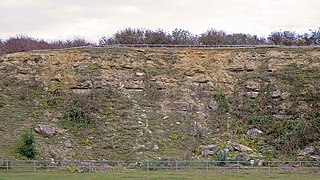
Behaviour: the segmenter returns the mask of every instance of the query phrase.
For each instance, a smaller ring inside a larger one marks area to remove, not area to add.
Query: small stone
[[[242,152],[238,154],[235,158],[235,160],[240,161],[246,161],[250,160],[250,156],[247,154]]]
[[[234,149],[231,145],[227,145],[224,149],[227,151],[234,151]]]
[[[153,151],[159,151],[159,146],[155,144],[153,147]]]
[[[194,71],[190,70],[186,71],[184,73],[185,76],[192,76],[196,73]]]
[[[65,140],[63,143],[64,146],[68,148],[71,148],[72,147],[72,143],[71,140],[67,139],[69,140]]]
[[[215,101],[211,102],[210,102],[207,107],[209,107],[207,108],[211,110],[214,111],[218,110],[219,106],[219,104]]]
[[[261,166],[263,166],[264,160],[259,160],[258,163],[259,168]]]
[[[167,88],[165,83],[160,81],[155,81],[157,82],[151,83],[151,87],[156,88],[158,90],[163,90]]]
[[[255,99],[259,94],[259,92],[246,92],[246,96],[251,99]]]
[[[204,76],[200,76],[196,78],[195,77],[194,82],[201,83],[206,83],[210,82],[210,79],[208,77]]]
[[[143,151],[145,147],[145,145],[139,145],[135,147],[134,146],[134,151],[137,152]]]
[[[251,81],[247,81],[245,84],[245,88],[250,91],[259,92],[260,90],[260,84],[257,82]]]
[[[279,114],[276,114],[271,116],[275,117],[273,118],[280,119],[285,119],[287,116]]]
[[[283,92],[285,93],[282,93],[280,97],[281,97],[282,100],[284,100],[288,98],[291,94],[287,92]]]
[[[59,121],[57,118],[53,118],[51,121],[51,122],[56,123]]]
[[[190,159],[194,161],[199,161],[201,159],[197,156],[195,156]]]
[[[141,72],[136,72],[136,75],[139,76],[144,76],[145,74]]]
[[[262,135],[263,133],[264,132],[256,128],[252,128],[254,129],[251,129],[247,131],[247,135],[251,138]]]
[[[281,96],[281,92],[277,90],[278,91],[273,91],[271,95],[272,98],[277,99],[275,98],[280,98]]]

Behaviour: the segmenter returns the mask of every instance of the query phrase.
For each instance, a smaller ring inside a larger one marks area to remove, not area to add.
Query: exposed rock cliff
[[[260,155],[259,158],[277,158],[279,153],[292,155],[310,144],[318,146],[320,130],[320,60],[320,48],[255,48],[221,49],[101,48],[85,48],[81,49],[54,51],[42,51],[11,54],[0,57],[0,112],[1,120],[0,131],[2,135],[0,158],[12,158],[15,145],[18,141],[21,130],[34,127],[39,123],[49,125],[57,130],[57,134],[49,139],[38,135],[36,142],[42,158],[120,159],[125,158],[153,159],[159,157],[190,158],[201,154],[201,145],[216,144],[222,149],[235,143],[240,143],[254,150],[251,155]],[[246,134],[251,128],[259,128],[264,134],[250,139]],[[72,140],[72,148],[64,146],[65,139]],[[237,156],[235,151],[230,156]]]

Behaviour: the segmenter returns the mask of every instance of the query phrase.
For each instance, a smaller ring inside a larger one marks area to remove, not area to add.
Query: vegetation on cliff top
[[[266,37],[257,37],[259,36],[243,33],[231,33],[229,34],[222,30],[210,29],[203,33],[196,35],[187,30],[177,28],[170,33],[160,29],[155,30],[127,28],[122,30],[121,30],[110,36],[105,36],[101,37],[98,43],[90,42],[82,38],[77,38],[66,40],[62,40],[46,41],[42,39],[37,39],[23,35],[18,35],[14,37],[10,37],[5,40],[0,39],[0,55],[17,52],[22,52],[34,50],[49,49],[60,49],[74,47],[93,45],[131,44],[162,44],[185,45],[273,45],[296,46],[320,45],[320,28],[315,30],[311,30],[307,33],[300,34],[290,31],[276,31],[272,32]]]

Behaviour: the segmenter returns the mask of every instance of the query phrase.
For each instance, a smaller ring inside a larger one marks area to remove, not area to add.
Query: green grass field
[[[30,172],[0,172],[0,180],[63,180],[93,180],[116,179],[202,179],[232,180],[263,180],[267,179],[278,180],[287,180],[285,179],[294,180],[319,180],[320,176],[319,174],[273,174],[269,175],[263,174],[223,174],[203,172],[156,172],[152,171],[150,172],[141,172],[115,173],[77,173],[55,172],[38,172],[34,173]]]

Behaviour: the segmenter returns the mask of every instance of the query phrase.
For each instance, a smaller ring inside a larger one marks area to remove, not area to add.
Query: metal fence
[[[199,160],[195,161],[179,160],[143,160],[139,161],[133,160],[63,160],[0,160],[0,171],[11,171],[16,172],[27,171],[31,172],[42,171],[57,171],[80,172],[116,172],[118,173],[130,171],[159,171],[163,170],[176,171],[192,171],[196,170],[201,171],[223,173],[257,173],[261,174],[282,173],[320,173],[320,161],[252,161],[227,161]]]
[[[296,48],[319,48],[320,46],[319,45],[303,46],[292,46],[272,45],[182,45],[162,44],[116,44],[112,45],[90,45],[86,46],[74,47],[59,49],[51,49],[33,50],[30,52],[40,52],[52,50],[56,51],[71,50],[75,49],[92,48],[92,47],[99,48],[128,48],[132,47],[137,48],[166,48],[187,49],[230,49],[251,48],[291,48],[289,49]]]
[[[163,44],[114,44],[116,45],[112,45],[94,46],[97,47],[136,47],[153,48],[243,48],[262,47],[276,47],[273,45],[181,45]]]
[[[301,46],[294,46],[274,45],[251,45],[247,44],[237,45],[202,45],[198,44],[186,45],[162,44],[114,44],[112,45],[101,45],[83,46],[86,47],[128,47],[147,48],[178,48],[197,49],[221,49],[227,48],[225,49],[234,48],[311,48],[320,47],[319,45]],[[80,47],[76,47],[74,48],[78,48]]]

